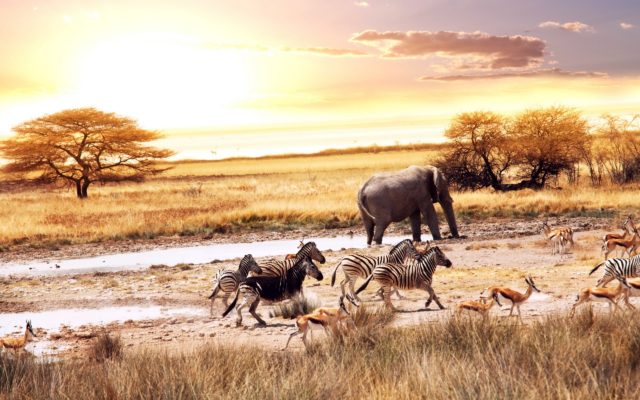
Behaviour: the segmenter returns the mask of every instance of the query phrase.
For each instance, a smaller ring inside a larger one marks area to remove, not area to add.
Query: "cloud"
[[[634,28],[634,25],[630,23],[624,22],[622,22],[618,25],[624,30],[628,30]]]
[[[595,29],[591,26],[578,21],[562,23],[554,21],[546,21],[537,25],[541,28],[550,28],[559,29],[576,33],[589,32],[595,32]]]
[[[604,78],[608,77],[607,73],[583,71],[568,71],[557,68],[548,68],[531,71],[522,71],[499,73],[479,75],[455,75],[433,76],[424,76],[417,79],[420,81],[463,81],[476,80],[497,79],[522,77],[526,78],[533,77],[556,77],[579,78]]]
[[[538,38],[526,36],[496,36],[481,32],[472,32],[474,33],[442,31],[437,32],[421,31],[412,31],[404,32],[396,31],[378,32],[374,30],[367,30],[352,36],[351,41],[380,49],[384,58],[409,58],[426,57],[432,55],[463,58],[468,57],[479,58],[486,62],[490,68],[495,69],[511,67],[531,67],[539,64],[544,56],[545,42]]]
[[[359,7],[368,7],[371,5],[366,1],[357,1],[353,4]]]

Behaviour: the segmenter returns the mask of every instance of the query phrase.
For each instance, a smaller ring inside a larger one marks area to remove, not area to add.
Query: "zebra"
[[[326,261],[324,256],[318,249],[315,242],[308,242],[303,245],[297,253],[295,258],[283,260],[278,260],[274,259],[268,260],[261,265],[262,273],[260,276],[267,276],[276,277],[285,275],[286,271],[302,260],[308,257],[322,264]]]
[[[228,299],[232,293],[236,291],[239,284],[247,278],[249,271],[258,274],[262,273],[262,269],[257,263],[251,254],[247,254],[242,259],[236,271],[224,270],[220,270],[218,271],[214,280],[215,284],[211,295],[207,298],[211,300],[210,314],[213,315],[213,307],[216,297],[220,290],[224,292],[223,301],[226,308],[228,305]]]
[[[302,284],[307,274],[308,274],[319,281],[323,280],[323,276],[310,257],[306,257],[299,260],[281,276],[274,277],[270,276],[259,276],[249,277],[243,282],[238,287],[235,298],[222,315],[224,318],[235,306],[238,316],[236,322],[236,326],[242,325],[242,308],[249,304],[249,311],[260,325],[266,325],[265,321],[255,312],[261,300],[267,300],[273,302],[287,300],[299,295],[302,291]],[[243,301],[237,306],[238,298],[243,295]]]
[[[640,255],[637,255],[628,259],[622,258],[615,258],[609,259],[597,265],[590,271],[589,275],[593,274],[597,269],[604,265],[605,267],[604,274],[597,282],[596,287],[600,286],[604,287],[612,280],[616,279],[621,283],[628,287],[630,286],[626,282],[626,278],[631,277],[636,277],[640,276]]]
[[[331,286],[335,284],[337,270],[342,266],[344,278],[340,283],[342,295],[345,296],[345,286],[349,285],[350,295],[359,301],[362,301],[355,293],[355,283],[358,277],[365,278],[370,275],[376,266],[385,263],[403,263],[405,257],[409,252],[409,248],[415,248],[413,243],[410,239],[406,239],[396,244],[388,254],[376,257],[367,255],[357,254],[348,255],[342,258],[335,268],[332,275]],[[394,291],[398,298],[403,299],[396,287]],[[376,293],[382,297],[382,291]]]
[[[411,250],[415,260],[409,265],[404,265],[396,263],[388,263],[377,266],[369,276],[362,286],[356,292],[356,294],[360,292],[366,288],[371,280],[374,279],[383,287],[383,295],[386,306],[395,309],[391,303],[390,298],[392,288],[413,289],[422,289],[428,292],[429,296],[425,306],[427,309],[433,299],[441,309],[445,308],[440,302],[431,285],[433,274],[438,264],[450,268],[452,263],[438,246],[430,247],[424,254]]]

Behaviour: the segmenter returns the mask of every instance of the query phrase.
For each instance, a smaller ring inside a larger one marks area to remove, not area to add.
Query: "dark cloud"
[[[456,75],[434,76],[424,76],[419,78],[420,81],[463,81],[476,80],[497,79],[519,77],[552,77],[599,78],[608,77],[607,73],[582,71],[567,71],[556,68],[551,68],[542,70],[511,72],[490,74],[478,75]]]
[[[419,31],[400,32],[396,31],[378,32],[374,30],[368,30],[357,34],[351,38],[351,41],[380,49],[384,58],[412,58],[436,55],[450,57],[469,57],[482,58],[489,63],[490,68],[495,69],[518,67],[530,67],[540,64],[544,56],[545,42],[538,38],[527,36],[498,36],[480,32],[472,32],[474,33],[442,31],[437,32]]]

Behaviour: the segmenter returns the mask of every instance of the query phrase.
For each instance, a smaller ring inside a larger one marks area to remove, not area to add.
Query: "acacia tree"
[[[67,110],[37,118],[23,123],[12,129],[16,134],[0,143],[0,154],[10,162],[3,168],[6,172],[28,173],[38,172],[41,179],[52,181],[60,180],[75,185],[77,198],[87,198],[88,188],[94,182],[108,182],[130,180],[140,180],[149,174],[154,174],[165,170],[156,167],[156,162],[174,154],[170,150],[154,148],[145,144],[162,136],[157,132],[141,129],[135,120],[112,113],[106,113],[93,108],[80,108]]]
[[[444,172],[451,182],[464,189],[476,189],[490,186],[496,190],[503,190],[503,181],[505,172],[517,161],[513,149],[512,143],[507,135],[506,126],[507,121],[501,115],[491,112],[480,111],[464,113],[456,116],[444,135],[451,140],[452,144],[450,151],[446,152],[435,164]]]

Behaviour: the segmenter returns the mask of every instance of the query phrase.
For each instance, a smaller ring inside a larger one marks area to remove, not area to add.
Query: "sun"
[[[253,80],[248,61],[242,52],[209,48],[201,42],[187,36],[163,34],[145,34],[117,38],[97,44],[79,62],[76,75],[77,92],[84,101],[112,110],[121,110],[144,119],[151,119],[153,125],[165,127],[170,126],[204,126],[212,120],[218,123],[233,122],[232,106],[249,98],[253,92]]]

